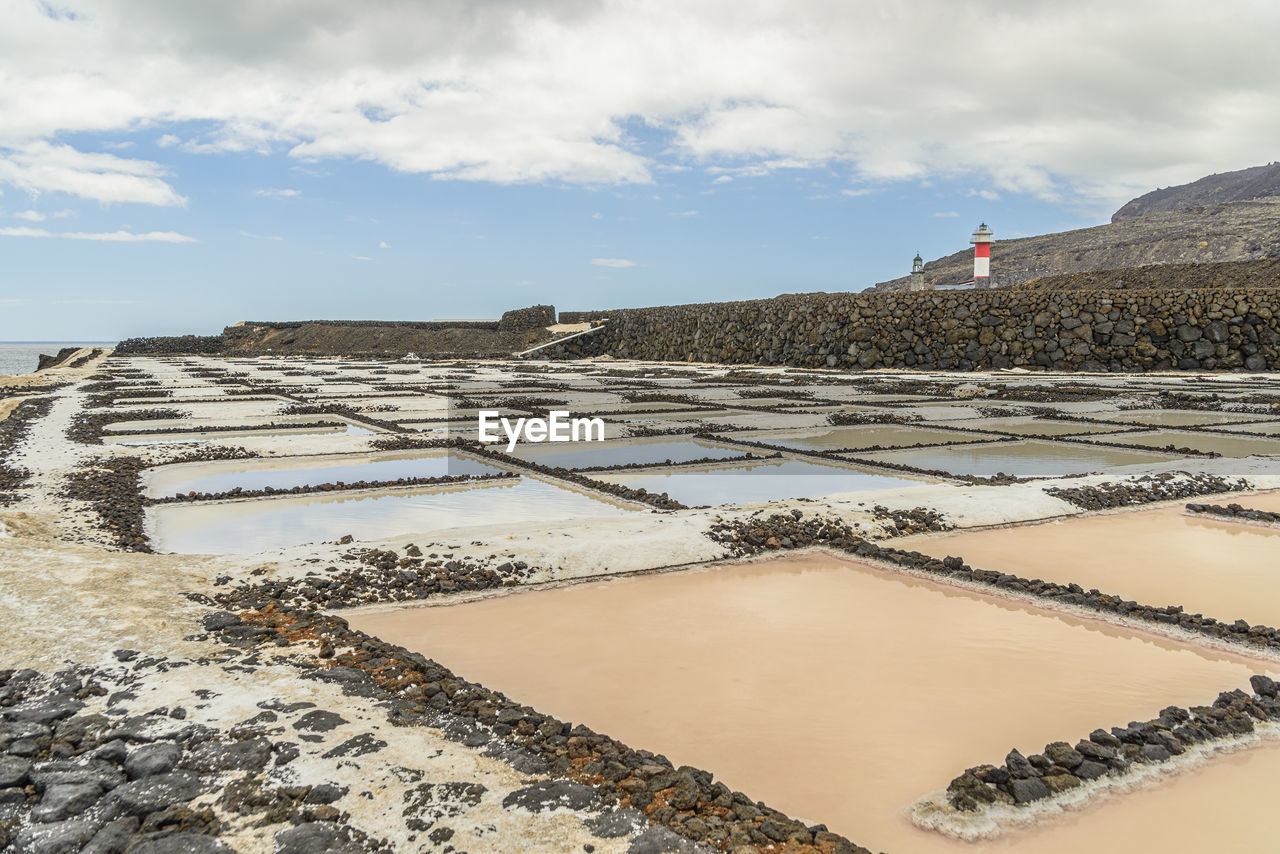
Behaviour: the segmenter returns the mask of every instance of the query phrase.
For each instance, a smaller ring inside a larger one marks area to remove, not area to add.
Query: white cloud
[[[939,212],[935,212],[930,216],[941,218],[953,218],[958,217],[958,212],[954,211],[943,211]]]
[[[375,260],[372,257],[359,255],[353,255],[350,257],[354,260],[363,261],[371,261]]]
[[[168,148],[178,145],[182,142],[181,138],[175,135],[166,133],[159,137],[156,141],[156,145],[161,148]]]
[[[75,211],[68,209],[65,209],[54,212],[46,213],[33,210],[28,210],[16,213],[12,215],[15,218],[24,220],[30,222],[42,222],[48,219],[53,219],[64,218],[75,215]]]
[[[301,195],[301,191],[296,189],[288,188],[262,188],[254,190],[254,195],[267,198],[282,199],[295,198]]]
[[[593,265],[614,268],[626,268],[638,266],[638,262],[629,259],[619,258],[594,258],[589,261]]]
[[[692,217],[697,216],[699,212],[696,210],[685,210],[687,211],[675,212],[671,213],[670,215],[678,217]]]
[[[0,34],[0,181],[33,192],[66,191],[101,201],[181,204],[181,197],[157,174],[115,163],[69,168],[63,134],[183,132],[182,150],[197,152],[286,152],[299,162],[346,157],[448,179],[592,184],[649,183],[655,174],[696,166],[720,177],[748,177],[794,168],[835,166],[858,181],[888,182],[968,175],[988,181],[991,192],[1122,200],[1134,192],[1274,159],[1280,124],[1280,57],[1272,43],[1280,25],[1280,5],[1256,0],[1220,0],[1211,16],[1191,0],[1089,0],[1003,4],[979,16],[970,4],[941,1],[803,4],[803,15],[784,0],[739,4],[557,0],[460,4],[406,0],[282,0],[189,4],[158,0],[76,0],[76,13],[50,14],[38,3],[9,4]],[[661,146],[642,145],[636,127],[665,136]],[[980,70],[957,67],[957,56],[983,56]]]
[[[732,177],[728,175],[720,175],[711,182],[714,184],[721,184],[728,183],[733,181]]]
[[[0,183],[7,183],[35,195],[47,192],[62,192],[105,203],[137,203],[165,206],[183,205],[187,201],[162,179],[167,171],[160,165],[150,161],[122,158],[106,153],[83,152],[66,145],[55,145],[43,140],[27,141],[15,147],[5,146],[0,132]],[[5,71],[0,61],[0,76]],[[5,97],[0,93],[0,106]]]
[[[874,190],[870,188],[863,188],[851,189],[848,188],[840,190],[842,195],[850,197],[858,197],[868,195],[874,192]]]
[[[161,232],[157,231],[138,233],[119,230],[112,232],[53,232],[40,228],[23,227],[0,228],[0,236],[11,237],[44,238],[55,238],[76,240],[110,242],[145,242],[190,243],[200,242],[195,238],[171,231]]]
[[[602,220],[604,217],[601,212],[596,212],[592,214],[592,220]]]
[[[379,248],[385,250],[390,248],[389,244],[385,241],[380,241],[378,245]]]
[[[242,229],[238,233],[244,237],[253,239],[273,241],[284,241],[283,237],[279,235],[264,235],[251,232]]]

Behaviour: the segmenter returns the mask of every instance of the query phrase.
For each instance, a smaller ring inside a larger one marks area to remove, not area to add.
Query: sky
[[[0,340],[113,340],[134,335],[212,333],[239,320],[484,318],[537,302],[575,310],[766,297],[789,292],[857,290],[906,273],[917,250],[928,260],[965,248],[978,221],[990,223],[997,240],[1104,223],[1125,200],[1149,190],[1280,158],[1280,3],[1268,0],[1077,2],[928,0],[547,0],[219,0],[0,0]]]

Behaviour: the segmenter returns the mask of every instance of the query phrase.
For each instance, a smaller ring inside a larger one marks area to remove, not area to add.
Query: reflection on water
[[[239,487],[245,490],[269,488],[279,489],[338,482],[385,481],[403,478],[424,478],[446,476],[491,474],[503,471],[500,467],[465,456],[453,454],[412,452],[408,454],[346,455],[327,459],[314,457],[253,461],[238,460],[180,465],[151,469],[146,478],[148,497],[160,497],[190,492],[219,493]]]
[[[622,515],[631,512],[612,503],[524,476],[515,481],[501,481],[472,486],[399,491],[389,494],[322,494],[199,504],[165,504],[147,510],[148,532],[159,551],[202,554],[225,553],[243,554],[321,541],[336,540],[349,533],[357,539],[377,539],[401,535],[433,533],[450,528],[530,522],[558,523],[565,519]]]
[[[1239,619],[1271,626],[1280,622],[1280,530],[1182,514],[1181,506],[1071,519],[1009,528],[905,538],[898,547],[939,556],[959,555],[975,567],[1093,588],[1150,605],[1182,604],[1189,613],[1200,613],[1230,622]],[[1266,504],[1275,497],[1223,499],[1215,503]]]
[[[1031,440],[1024,442],[1010,442],[963,447],[929,448],[867,453],[861,456],[866,459],[910,465],[918,468],[979,476],[990,476],[1000,473],[1021,477],[1045,477],[1081,474],[1117,466],[1156,462],[1171,459],[1168,455],[1144,451],[1062,444]]]
[[[652,493],[664,493],[688,506],[717,505],[818,497],[846,492],[900,488],[919,485],[920,481],[888,476],[855,469],[796,460],[782,460],[702,469],[608,474],[592,474],[596,479],[647,490]]]
[[[942,787],[965,767],[1002,758],[1014,744],[1031,753],[1053,739],[1076,739],[1098,726],[1150,718],[1166,705],[1208,702],[1222,690],[1247,685],[1248,676],[1264,668],[1250,659],[1058,614],[818,554],[776,561],[592,583],[453,606],[348,612],[352,626],[429,655],[462,675],[568,721],[580,722],[634,746],[663,753],[675,763],[711,769],[728,784],[791,814],[822,823],[875,850],[915,852],[976,850],[909,824],[903,811],[916,797]],[[1087,851],[1134,851],[1133,840],[1089,832],[1086,814],[1075,829],[1013,849],[1029,852],[1086,850],[1078,834],[1087,833]],[[607,615],[608,631],[583,615]]]

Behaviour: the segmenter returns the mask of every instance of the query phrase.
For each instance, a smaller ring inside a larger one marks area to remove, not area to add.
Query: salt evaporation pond
[[[1221,505],[1238,504],[1246,508],[1271,512],[1280,512],[1280,491],[1243,495],[1235,495],[1228,497],[1215,498],[1211,500],[1205,499],[1200,500],[1199,503],[1204,503]]]
[[[511,454],[516,457],[544,465],[577,468],[628,464],[677,463],[708,458],[720,459],[738,456],[751,452],[762,454],[769,452],[734,448],[686,439],[671,440],[658,439],[612,442],[526,443],[518,445]]]
[[[1050,611],[824,555],[812,554],[775,561],[622,579],[512,595],[452,606],[344,611],[352,626],[428,655],[461,675],[543,711],[716,774],[725,784],[797,817],[823,823],[870,849],[897,852],[973,852],[971,846],[913,826],[904,811],[918,797],[940,789],[967,767],[1001,759],[1015,744],[1028,753],[1055,739],[1075,741],[1095,728],[1150,718],[1165,706],[1207,703],[1221,691],[1245,686],[1252,672],[1275,672],[1274,664]],[[1110,811],[1092,810],[999,840],[994,846],[1022,852],[1130,852],[1148,830],[1119,804]],[[1193,799],[1183,810],[1161,818],[1194,832],[1201,823],[1246,836],[1272,833],[1267,822],[1251,821],[1224,828],[1207,817],[1216,807]],[[583,615],[607,615],[608,631]],[[1280,772],[1272,755],[1262,768]],[[1176,785],[1198,786],[1199,774]]]
[[[1255,422],[1243,424],[1223,425],[1219,425],[1213,429],[1217,430],[1244,433],[1249,434],[1272,435],[1280,434],[1280,421],[1269,421],[1265,422]]]
[[[229,442],[253,438],[285,438],[318,435],[346,435],[351,436],[372,435],[373,430],[349,424],[340,426],[299,428],[251,429],[231,431],[201,431],[162,433],[156,431],[128,434],[115,434],[102,437],[104,444],[115,444],[129,446],[136,446],[221,441]]]
[[[267,488],[280,489],[340,482],[377,481],[448,476],[494,474],[505,470],[500,467],[458,454],[409,452],[404,453],[350,455],[252,460],[238,460],[183,464],[151,468],[144,476],[145,494],[149,497],[162,497],[191,492],[220,493],[239,487],[247,491]]]
[[[523,475],[517,479],[462,486],[404,489],[393,492],[328,493],[243,500],[156,505],[147,509],[146,529],[158,551],[188,554],[244,554],[336,539],[348,534],[360,540],[438,533],[446,529],[542,522],[557,526],[562,520],[625,515],[632,511],[610,501]]]
[[[735,504],[802,498],[815,498],[839,493],[900,488],[919,485],[921,481],[895,477],[842,466],[832,466],[796,460],[779,460],[754,463],[639,472],[592,474],[593,478],[659,494],[664,493],[688,506]]]
[[[1116,421],[1128,423],[1168,427],[1201,426],[1243,421],[1258,420],[1263,416],[1245,413],[1235,413],[1216,411],[1188,410],[1130,410],[1096,415],[1098,419]]]
[[[1094,472],[1117,466],[1159,462],[1174,459],[1172,455],[1149,451],[1108,448],[1033,440],[1016,442],[987,443],[970,446],[954,446],[865,453],[857,455],[859,459],[908,465],[922,469],[978,476],[992,476],[1000,473],[1021,477],[1053,477]]]
[[[1280,439],[1259,436],[1218,434],[1201,432],[1168,430],[1125,434],[1102,439],[1130,445],[1159,448],[1171,446],[1184,447],[1203,452],[1215,453],[1228,457],[1245,457],[1253,455],[1271,455],[1280,454]]]
[[[1182,604],[1188,613],[1196,612],[1230,622],[1239,619],[1272,626],[1280,623],[1280,529],[1188,515],[1178,506],[1021,525],[1016,527],[903,538],[894,545],[936,556],[958,555],[974,567],[1067,584],[1074,583],[1150,605]],[[1253,506],[1249,497],[1218,501]]]
[[[990,430],[1027,436],[1062,436],[1067,435],[1109,433],[1132,429],[1130,425],[1119,424],[1107,425],[1025,416],[1009,416],[946,422],[933,422],[938,426],[950,426],[972,429]]]
[[[769,432],[739,433],[735,437],[795,449],[820,451],[853,448],[909,446],[919,444],[931,444],[977,442],[1002,439],[994,435],[976,435],[972,433],[889,424],[869,424],[837,427],[832,429],[791,433],[781,436],[772,436]]]

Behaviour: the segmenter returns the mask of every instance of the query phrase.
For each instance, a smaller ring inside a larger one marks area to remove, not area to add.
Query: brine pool
[[[290,547],[307,543],[337,540],[348,534],[361,541],[419,535],[434,537],[452,529],[537,522],[557,526],[565,519],[620,516],[634,511],[617,502],[528,476],[515,479],[483,482],[474,484],[342,493],[322,493],[254,499],[154,505],[146,510],[145,528],[157,551],[190,554],[244,554]]]
[[[806,821],[820,822],[875,851],[956,853],[977,847],[912,825],[906,810],[915,799],[943,788],[966,767],[1001,760],[1012,747],[1036,753],[1050,740],[1076,741],[1094,729],[1154,717],[1164,706],[1208,703],[1221,691],[1245,686],[1252,672],[1275,672],[1277,664],[1060,613],[816,552],[766,562],[720,566],[513,594],[451,606],[344,610],[353,627],[428,655],[464,676],[543,711],[715,774],[727,785]],[[1262,817],[1280,767],[1280,751],[1259,749],[1212,761],[1204,771],[1179,776],[1153,790],[1101,805],[987,843],[980,849],[1046,853],[1147,851],[1153,814],[1175,850],[1263,850],[1274,833]],[[1258,809],[1248,821],[1225,821],[1217,809],[1237,794]]]
[[[847,492],[893,489],[919,485],[922,481],[892,476],[850,467],[797,460],[783,459],[749,463],[612,473],[592,473],[594,479],[660,494],[664,493],[688,506],[710,506],[820,497]]]
[[[957,554],[974,567],[1091,588],[1153,606],[1182,605],[1188,613],[1199,613],[1229,622],[1239,619],[1267,625],[1280,625],[1280,529],[1185,514],[1181,506],[1064,519],[1012,527],[901,538],[895,546],[940,557]],[[1213,503],[1237,503],[1260,510],[1276,506],[1276,494],[1215,499]]]
[[[922,469],[987,477],[1001,473],[1019,477],[1053,477],[1093,472],[1119,466],[1159,462],[1177,458],[1173,455],[1147,450],[1134,450],[1052,442],[1031,439],[1025,441],[859,453],[857,457],[866,461],[903,464]]]
[[[290,458],[186,463],[149,469],[143,476],[144,494],[153,498],[193,492],[218,493],[240,488],[246,491],[268,488],[280,489],[340,482],[387,481],[405,478],[427,478],[447,476],[496,474],[505,469],[462,454],[424,453],[420,451]]]

